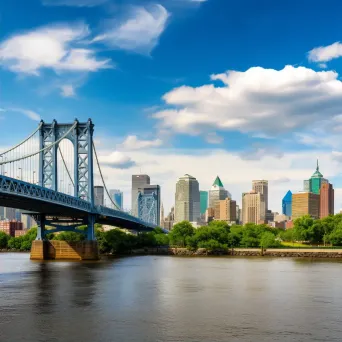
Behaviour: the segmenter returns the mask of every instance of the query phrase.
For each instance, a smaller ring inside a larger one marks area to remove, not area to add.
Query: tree
[[[10,236],[3,232],[0,232],[0,249],[4,249],[8,247],[8,241],[10,238]]]
[[[199,248],[205,248],[210,251],[216,250],[220,250],[227,249],[227,245],[225,244],[223,244],[216,240],[212,239],[211,239],[207,241],[201,241],[198,245]]]
[[[306,215],[299,218],[294,221],[293,235],[295,240],[298,241],[310,241],[311,235],[311,233],[309,233],[309,229],[313,226],[314,222],[313,218],[308,215]]]
[[[275,235],[270,232],[264,232],[261,237],[260,242],[260,247],[265,248],[275,247],[279,247],[280,246],[280,242],[276,240],[276,239]]]
[[[342,221],[328,236],[328,241],[335,246],[341,246],[342,244]]]
[[[193,236],[195,232],[195,230],[191,223],[187,221],[183,221],[174,225],[169,235],[171,244],[176,245],[178,245],[183,247],[187,244],[186,243],[187,238]]]

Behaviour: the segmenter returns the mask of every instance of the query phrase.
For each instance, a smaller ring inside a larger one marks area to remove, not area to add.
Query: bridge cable
[[[71,181],[73,186],[75,185],[74,182],[75,181],[73,181],[68,168],[65,161],[64,157],[61,150],[59,146],[58,145],[58,149],[62,159],[63,163],[65,167],[70,180]]]
[[[27,158],[32,157],[40,153],[50,149],[64,139],[75,127],[77,123],[76,121],[65,134],[53,143],[36,152],[30,154],[14,159],[0,162],[0,165],[4,165],[10,163],[11,163],[22,160]]]
[[[100,166],[96,150],[94,143],[93,144],[93,149],[97,164],[99,170],[100,176],[106,192],[110,200],[114,206],[117,210],[121,211],[121,209],[113,200],[110,195],[106,185],[104,181],[103,175]]]

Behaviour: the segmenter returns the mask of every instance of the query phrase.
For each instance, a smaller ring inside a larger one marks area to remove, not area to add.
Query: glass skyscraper
[[[323,178],[323,176],[320,172],[319,170],[318,159],[317,162],[316,170],[309,180],[304,180],[304,191],[307,192],[311,192],[319,195],[322,184],[329,183],[327,179]]]
[[[290,217],[292,216],[292,192],[289,190],[286,194],[282,200],[282,214],[283,214]]]
[[[201,215],[205,214],[206,211],[208,207],[208,192],[206,191],[200,191],[200,211]]]
[[[111,197],[117,205],[122,211],[123,208],[123,192],[117,189],[114,189],[109,191]]]

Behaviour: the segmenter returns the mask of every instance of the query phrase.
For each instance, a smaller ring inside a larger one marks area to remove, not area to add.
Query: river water
[[[30,262],[28,254],[0,254],[0,341],[17,342],[79,341],[84,342],[118,342],[135,341],[139,342],[234,341],[342,341],[342,263],[325,260],[316,261],[299,259],[206,257],[202,258],[160,257],[149,256],[124,258],[107,261],[86,263],[76,262]]]

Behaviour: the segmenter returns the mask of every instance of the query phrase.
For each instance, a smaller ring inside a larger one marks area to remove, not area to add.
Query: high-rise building
[[[205,215],[205,213],[208,207],[208,192],[206,191],[200,191],[200,211],[201,215]]]
[[[317,164],[315,172],[313,174],[309,180],[304,180],[304,192],[311,192],[315,194],[320,194],[321,185],[325,183],[329,183],[330,182],[326,179],[322,177],[324,176],[320,173],[319,168],[318,160],[317,159]]]
[[[252,183],[252,190],[254,191],[262,194],[264,198],[265,204],[265,216],[268,210],[268,181],[266,180],[253,180]]]
[[[219,200],[223,200],[227,198],[231,198],[231,194],[225,189],[223,184],[220,179],[219,176],[217,176],[210,190],[209,191],[209,207],[211,208],[215,208],[216,204]]]
[[[132,189],[131,208],[131,214],[134,216],[138,217],[138,189],[150,184],[150,177],[147,175],[132,175]]]
[[[164,229],[166,229],[170,231],[172,229],[174,222],[174,218],[175,214],[174,216],[175,209],[176,208],[172,207],[170,212],[166,218],[165,217],[164,225]]]
[[[180,177],[176,185],[175,204],[175,224],[184,220],[192,222],[197,222],[200,218],[200,199],[199,184],[195,177],[194,177],[187,174],[182,177]]]
[[[95,205],[98,205],[103,206],[104,204],[104,187],[102,186],[94,186],[94,199]]]
[[[323,218],[334,214],[334,190],[332,184],[328,183],[325,183],[321,185],[320,194],[320,218]]]
[[[165,222],[164,211],[164,207],[162,202],[161,201],[160,214],[160,227],[164,227]]]
[[[0,220],[1,220],[5,219],[4,214],[4,207],[0,207]]]
[[[236,201],[229,199],[231,198],[227,198],[219,201],[219,209],[218,218],[216,218],[216,212],[215,215],[215,219],[226,221],[230,223],[235,222],[236,222],[237,217],[236,216]]]
[[[320,210],[320,195],[315,193],[307,192],[300,192],[298,193],[292,194],[292,219],[294,220],[300,217],[305,215],[309,215],[317,220],[319,218]]]
[[[264,195],[259,192],[253,191],[242,194],[242,218],[243,224],[252,223],[259,224],[260,222],[265,220],[265,204]]]
[[[138,216],[141,220],[160,226],[160,189],[159,185],[146,185],[143,187],[138,189]]]
[[[289,190],[286,194],[282,200],[282,214],[287,215],[285,216],[291,217],[292,215],[292,192]]]
[[[111,197],[119,208],[120,209],[122,210],[123,208],[123,192],[117,189],[112,189],[114,190],[109,190],[109,193]]]

